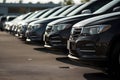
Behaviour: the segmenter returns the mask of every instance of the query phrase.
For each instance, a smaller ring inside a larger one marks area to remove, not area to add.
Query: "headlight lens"
[[[26,29],[28,25],[27,24],[25,25],[21,25],[21,23],[18,27],[18,29],[23,30],[25,30]]]
[[[54,25],[52,29],[54,31],[59,31],[69,28],[71,24],[56,24],[58,25]]]
[[[32,31],[30,30],[35,30],[42,26],[42,24],[32,24],[31,26],[31,23],[28,27],[28,30]]]
[[[81,34],[88,34],[92,35],[101,33],[106,31],[112,26],[110,25],[94,25],[96,26],[83,27],[82,26]]]

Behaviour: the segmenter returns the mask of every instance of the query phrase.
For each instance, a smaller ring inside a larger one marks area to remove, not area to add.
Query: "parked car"
[[[54,13],[47,18],[42,19],[42,21],[46,20],[46,22],[48,22],[48,20],[51,21],[52,19],[60,18],[66,16],[72,10],[76,9],[76,8],[80,7],[82,4],[79,4],[79,5],[73,5],[71,6],[71,5],[70,6],[65,6],[65,7],[70,7],[65,10],[61,12],[61,10]],[[39,23],[39,21],[41,21],[41,19],[30,23],[27,30],[25,34],[26,35],[25,38],[27,38],[26,41],[29,41],[29,39],[28,39],[29,37],[26,37],[29,36],[29,33],[31,34],[33,32],[33,29],[34,29],[34,32],[36,30],[36,23]],[[44,33],[45,30],[45,27],[44,26],[42,27],[43,28],[42,35]],[[33,40],[42,40],[42,38],[37,38]],[[37,29],[39,29],[40,27],[39,25]],[[59,13],[59,14],[56,14],[56,13]],[[45,23],[44,25],[46,25]],[[55,14],[56,14],[56,15]],[[38,24],[37,24],[38,25]],[[23,34],[24,35],[24,34]]]
[[[39,11],[36,11],[32,13],[32,14],[25,18],[25,19],[22,19],[20,21],[14,24],[14,28],[12,30],[14,32],[14,34],[16,34],[18,29],[20,29],[22,23],[23,27],[27,25],[27,22],[31,22],[33,20],[34,21],[38,17],[44,14],[49,11],[49,9],[45,9],[45,10],[39,10]],[[26,21],[28,21],[26,22]],[[26,23],[25,22],[26,22]]]
[[[69,38],[72,26],[76,23],[82,20],[95,16],[101,15],[107,13],[113,12],[117,10],[116,9],[119,5],[120,7],[120,1],[116,0],[112,1],[108,1],[110,2],[99,9],[95,11],[91,14],[84,14],[73,16],[60,19],[56,20],[52,22],[47,25],[46,30],[44,36],[44,40],[43,40],[45,43],[44,47],[55,48],[67,48],[67,41]]]
[[[24,14],[17,17],[11,21],[10,21],[6,23],[5,24],[5,30],[10,31],[8,32],[12,32],[12,30],[14,27],[14,25],[15,23],[20,21],[21,20],[26,18],[32,14],[32,12],[31,12]]]
[[[0,28],[3,32],[4,29],[4,25],[6,21],[7,22],[12,20],[17,16],[8,15],[10,16],[1,16],[0,19]]]
[[[105,62],[109,72],[111,74],[118,77],[119,75],[120,55],[120,26],[119,28],[120,22],[120,12],[113,12],[115,13],[111,13],[102,15],[95,17],[89,18],[79,22],[74,25],[73,25],[70,37],[68,41],[68,45],[69,53],[68,57],[71,59],[78,61],[98,61]],[[119,80],[119,78],[116,79]],[[119,9],[120,11],[120,8]]]
[[[22,29],[21,27],[25,28],[27,26],[27,22],[30,22],[35,20],[42,15],[49,11],[49,9],[47,9],[43,10],[35,11],[33,14],[22,20],[21,20],[16,24],[15,25],[12,31],[13,31],[16,36],[19,36],[19,32],[21,28]]]
[[[72,6],[67,6],[63,7],[59,7],[55,8],[52,10],[51,10],[44,14],[40,16],[40,15],[35,17],[34,15],[31,19],[27,19],[23,21],[20,23],[18,24],[20,24],[19,27],[20,27],[18,32],[17,32],[21,38],[24,38],[25,37],[25,33],[27,29],[28,24],[34,21],[48,17],[51,17],[59,15],[60,13],[71,7]],[[53,13],[53,11],[54,11],[54,12]],[[25,27],[25,25],[26,25],[26,26]]]
[[[11,21],[17,17],[16,15],[9,15],[11,16],[6,16],[6,21],[4,21],[3,26],[3,30],[5,30],[5,24],[10,21]]]
[[[27,37],[26,41],[37,41],[35,40],[43,41],[43,35],[45,32],[45,31],[47,24],[53,21],[64,17],[58,17],[60,16],[56,17],[48,18],[40,20],[39,20],[35,22],[30,23],[33,25],[37,25],[35,24],[40,25],[39,28],[33,30],[28,33],[27,32]],[[70,13],[71,13],[72,13],[72,14],[69,16],[74,15],[81,14],[84,10],[88,9],[88,8],[93,10],[94,11],[98,9],[107,3],[109,1],[104,1],[104,4],[103,1],[99,0],[95,1],[97,0],[93,0],[89,2],[82,5],[74,10],[71,10],[67,15]],[[64,14],[64,13],[65,12],[61,13]],[[80,11],[75,11],[78,10]],[[74,12],[73,14],[72,12]]]
[[[20,19],[24,16],[23,15],[19,15],[21,16],[17,16],[15,19],[5,22],[4,25],[4,29],[7,31],[11,30],[10,29],[10,25],[11,27],[10,23],[11,25],[12,21],[19,19]]]

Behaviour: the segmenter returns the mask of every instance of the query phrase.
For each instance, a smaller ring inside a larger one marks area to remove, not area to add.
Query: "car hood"
[[[65,23],[73,20],[74,19],[79,18],[83,16],[93,15],[91,14],[80,14],[82,15],[78,15],[67,17],[55,20],[49,23],[48,25],[53,25],[61,23]]]
[[[17,24],[25,23],[29,23],[33,21],[40,20],[37,18],[33,19],[31,19],[27,20],[29,19],[21,21]]]
[[[115,13],[110,13],[102,15],[101,15],[94,17],[83,20],[79,22],[72,26],[76,28],[78,27],[79,28],[80,27],[92,25],[94,22],[105,19],[111,18],[116,16],[120,16],[120,12],[113,12]]]
[[[50,17],[42,19],[40,19],[36,21],[32,22],[32,24],[40,24],[41,22],[41,24],[46,22],[50,22],[50,21],[62,18],[65,18],[63,17],[58,16],[56,17]]]

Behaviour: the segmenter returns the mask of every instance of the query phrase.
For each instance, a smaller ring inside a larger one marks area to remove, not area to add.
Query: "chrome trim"
[[[17,37],[20,35],[16,34],[14,35]]]
[[[53,36],[55,37],[51,37],[52,39],[61,38],[58,36]]]
[[[32,40],[30,39],[26,39],[27,42],[30,42]]]
[[[82,52],[97,52],[94,50],[79,50]]]
[[[46,38],[45,37],[45,33],[43,36],[43,39],[44,43]]]
[[[44,46],[44,47],[49,48],[51,48],[53,46],[45,45]]]
[[[68,57],[72,59],[78,60],[80,59],[76,57],[69,54]]]
[[[53,42],[60,42],[62,41],[52,40],[50,41]]]

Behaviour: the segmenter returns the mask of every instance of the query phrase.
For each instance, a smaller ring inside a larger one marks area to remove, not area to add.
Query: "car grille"
[[[55,36],[50,38],[52,40],[50,40],[52,44],[61,44],[61,41],[59,36]]]
[[[46,31],[47,35],[48,34],[52,31],[52,26],[47,26]]]
[[[81,32],[81,28],[77,29],[74,28],[73,31],[72,36],[73,40],[76,40],[79,36]]]

